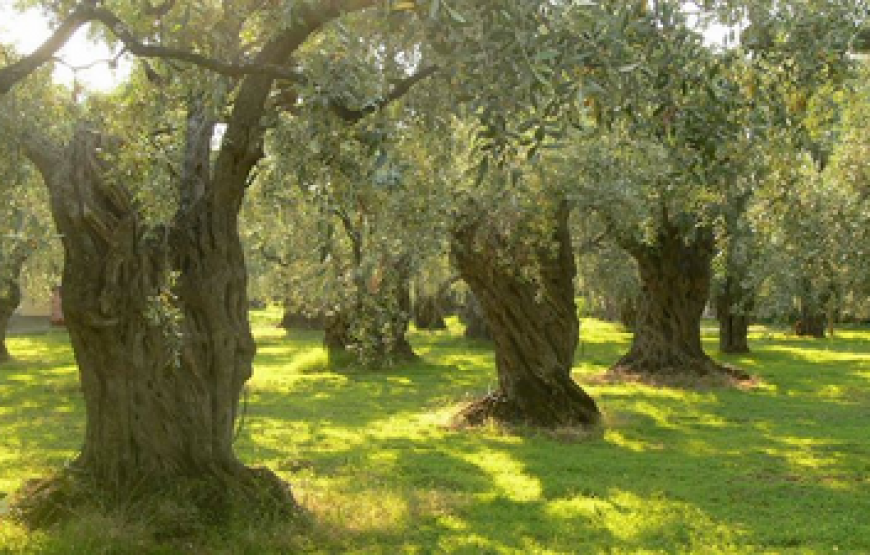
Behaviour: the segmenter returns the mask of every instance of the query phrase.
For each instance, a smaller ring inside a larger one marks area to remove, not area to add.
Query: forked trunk
[[[491,418],[503,422],[552,428],[594,425],[600,420],[600,413],[593,399],[575,383],[571,376],[574,352],[578,342],[579,324],[574,298],[573,282],[575,267],[568,227],[569,209],[564,201],[556,209],[552,238],[554,246],[538,246],[532,255],[540,270],[540,283],[533,283],[518,273],[514,264],[506,265],[501,251],[511,238],[493,237],[480,220],[454,229],[452,244],[453,254],[460,273],[479,301],[494,339],[499,386],[498,390],[463,410],[457,417],[457,423],[475,425]]]
[[[731,377],[742,377],[742,373],[718,364],[705,353],[701,341],[701,319],[709,294],[712,273],[711,265],[714,254],[714,238],[711,230],[702,228],[695,231],[695,237],[687,242],[677,228],[665,223],[655,245],[631,244],[627,248],[637,262],[641,281],[641,292],[638,298],[633,341],[629,352],[618,361],[610,371],[612,375],[624,375],[641,377],[655,382],[702,378]]]
[[[64,246],[63,311],[79,371],[86,412],[86,429],[82,449],[71,468],[94,489],[124,503],[137,496],[179,495],[198,510],[223,519],[235,503],[270,504],[285,510],[295,506],[288,488],[272,472],[248,468],[236,459],[233,447],[241,391],[250,374],[255,347],[248,324],[245,264],[237,229],[238,204],[219,202],[204,183],[188,175],[182,176],[182,203],[170,228],[147,228],[142,222],[128,190],[110,178],[100,153],[111,149],[98,134],[79,127],[69,148],[51,158],[30,152],[50,190],[52,212]],[[75,502],[64,480],[47,479],[26,495],[19,508],[26,519],[36,526],[58,518],[58,506]],[[200,149],[198,170],[204,180],[208,174],[208,144]],[[77,495],[92,488],[76,489]],[[204,130],[201,139],[211,136]]]
[[[227,98],[214,97],[215,86],[206,91],[209,102],[191,95],[179,188],[180,205],[168,229],[145,229],[128,190],[110,179],[119,179],[125,172],[106,172],[99,153],[114,149],[93,133],[79,129],[68,150],[34,128],[21,132],[22,146],[45,179],[51,194],[52,212],[65,247],[64,310],[80,372],[87,419],[84,446],[74,465],[79,472],[67,473],[27,497],[33,505],[22,512],[51,508],[49,488],[62,489],[67,482],[89,482],[97,492],[119,494],[116,500],[128,502],[134,497],[189,489],[196,509],[222,514],[225,501],[242,501],[250,509],[261,508],[266,500],[285,510],[294,506],[289,490],[270,471],[250,469],[238,461],[232,449],[241,391],[250,375],[255,346],[249,330],[245,264],[236,222],[253,168],[263,158],[264,122],[275,77],[268,72],[254,72],[227,83]],[[246,63],[263,67],[280,67],[325,24],[347,13],[367,8],[374,2],[337,2],[301,7],[292,22],[274,33]],[[223,112],[230,105],[220,147],[213,153],[214,110]],[[243,17],[228,14],[220,23],[232,39],[242,30]]]
[[[247,319],[246,271],[233,213],[210,206],[211,196],[205,195],[190,206],[181,209],[172,229],[161,233],[143,228],[125,188],[104,179],[105,171],[97,155],[100,138],[94,134],[81,130],[73,142],[69,171],[52,189],[52,209],[66,249],[63,282],[64,312],[81,377],[87,415],[85,441],[75,465],[107,490],[124,491],[147,484],[162,485],[184,478],[212,483],[215,492],[229,492],[254,476],[237,459],[233,450],[234,427],[241,391],[250,374],[255,349]],[[173,271],[177,282],[169,282]]]

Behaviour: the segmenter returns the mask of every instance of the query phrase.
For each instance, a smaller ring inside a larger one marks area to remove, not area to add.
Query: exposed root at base
[[[458,430],[491,425],[503,426],[509,429],[522,428],[533,428],[554,433],[560,436],[589,436],[600,424],[600,413],[589,414],[585,407],[560,407],[557,412],[542,410],[536,414],[528,414],[515,404],[509,401],[499,393],[491,393],[468,404],[452,417],[448,429]]]
[[[731,387],[741,389],[750,389],[758,385],[758,379],[738,368],[710,360],[679,367],[632,363],[628,364],[618,363],[603,374],[587,381],[594,383],[639,383],[659,387],[671,387],[689,389],[700,389],[723,388]]]
[[[296,504],[288,485],[269,469],[240,467],[239,471],[206,477],[179,477],[168,480],[145,480],[140,484],[122,489],[108,489],[84,473],[66,470],[47,478],[30,480],[14,495],[10,505],[10,516],[32,529],[44,528],[67,521],[88,512],[105,514],[132,523],[142,523],[155,531],[155,538],[172,540],[192,536],[236,519],[262,520],[272,518],[286,519],[303,515],[302,509]]]

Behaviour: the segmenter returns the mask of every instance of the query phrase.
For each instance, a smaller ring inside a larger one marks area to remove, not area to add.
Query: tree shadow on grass
[[[562,552],[715,551],[808,549],[812,552],[829,552],[834,544],[846,552],[870,551],[870,530],[864,516],[870,512],[870,454],[866,440],[867,410],[845,398],[819,396],[826,386],[859,386],[863,364],[844,371],[835,358],[820,363],[816,354],[767,350],[763,344],[743,360],[754,363],[770,386],[751,391],[717,390],[698,392],[632,385],[593,385],[588,388],[604,409],[609,423],[602,439],[565,443],[539,433],[511,434],[497,428],[463,432],[448,431],[438,425],[460,399],[487,389],[494,379],[491,350],[466,348],[452,335],[417,341],[428,350],[422,362],[373,373],[338,374],[325,367],[293,363],[320,348],[316,334],[286,340],[271,333],[261,341],[237,447],[245,462],[269,465],[294,485],[298,499],[314,513],[313,548],[322,551],[495,553]],[[43,461],[73,452],[80,439],[83,414],[68,353],[40,362],[38,355],[0,374],[0,425]],[[46,408],[64,404],[51,384],[68,393],[72,412],[54,415]],[[596,358],[621,349],[621,344],[599,344]],[[23,458],[0,464],[0,478],[7,467],[21,471]],[[854,343],[849,349],[866,354],[869,345]]]
[[[805,384],[789,368],[802,362],[759,347],[743,361],[756,363],[767,380],[805,386],[807,395],[784,394],[781,386],[749,391],[718,390],[696,392],[632,385],[590,386],[590,390],[606,411],[611,424],[603,440],[566,444],[541,435],[505,435],[497,430],[461,433],[441,430],[432,416],[432,398],[454,399],[469,388],[485,386],[491,366],[482,371],[480,356],[467,357],[465,371],[435,365],[400,369],[378,376],[353,376],[323,393],[314,382],[259,400],[261,407],[271,406],[270,422],[246,437],[257,460],[303,462],[300,473],[291,473],[315,499],[315,513],[329,514],[328,504],[373,502],[385,514],[407,514],[391,505],[408,506],[430,498],[439,509],[381,522],[324,518],[331,530],[355,549],[468,552],[596,551],[764,549],[870,549],[870,530],[861,515],[870,510],[867,477],[870,452],[860,433],[866,429],[867,415],[852,404],[811,396],[819,381]],[[431,357],[442,360],[436,342],[431,343]],[[821,373],[836,384],[842,375]]]

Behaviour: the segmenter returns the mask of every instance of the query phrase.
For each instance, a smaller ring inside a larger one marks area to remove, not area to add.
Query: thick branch
[[[118,16],[106,8],[97,7],[88,1],[75,8],[49,38],[33,53],[12,64],[0,69],[0,94],[5,94],[20,81],[53,58],[79,28],[90,22],[101,22],[133,54],[140,57],[170,59],[187,62],[227,76],[238,77],[249,75],[266,75],[276,79],[285,79],[297,82],[303,80],[300,72],[280,66],[284,60],[277,60],[271,63],[255,62],[232,63],[219,60],[188,50],[146,43],[140,40]],[[363,9],[376,4],[376,0],[333,0],[309,11],[302,26],[315,30],[328,21],[344,13]]]
[[[74,10],[61,24],[58,28],[36,51],[18,61],[0,69],[0,94],[8,93],[14,85],[29,75],[41,66],[51,60],[56,52],[61,49],[77,30],[92,19],[93,7],[88,5],[81,5]]]
[[[40,173],[46,184],[52,184],[54,173],[61,164],[62,158],[62,147],[52,142],[49,138],[44,136],[33,129],[28,129],[17,138],[23,154],[27,158],[31,161]]]
[[[269,74],[256,74],[248,76],[240,87],[215,165],[214,180],[217,204],[237,213],[250,171],[263,155],[262,142],[264,131],[262,117],[275,77]],[[255,65],[268,66],[284,62],[304,43],[325,24],[345,13],[377,5],[378,0],[332,0],[304,10],[299,15],[299,23],[279,33],[263,47],[254,60]]]

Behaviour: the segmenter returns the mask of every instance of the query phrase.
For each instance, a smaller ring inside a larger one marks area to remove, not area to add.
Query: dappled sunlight
[[[542,489],[540,481],[536,478],[527,474],[522,464],[503,453],[494,451],[479,451],[477,452],[463,455],[462,459],[480,468],[490,476],[498,493],[508,499],[519,502],[535,501],[541,497]]]
[[[805,345],[799,345],[770,345],[765,348],[766,351],[773,352],[785,353],[792,357],[797,358],[811,362],[831,364],[840,363],[858,363],[866,365],[868,361],[866,357],[858,354],[844,353],[842,351],[821,347],[809,348]]]
[[[604,437],[605,441],[634,452],[641,452],[653,449],[662,449],[663,445],[660,443],[652,443],[630,438],[620,431],[616,430],[607,430]]]
[[[735,527],[720,524],[699,508],[687,503],[670,499],[663,493],[647,496],[641,496],[626,490],[610,490],[598,512],[600,521],[611,534],[623,542],[655,548],[657,543],[661,550],[670,545],[684,545],[689,547],[714,549],[718,546],[731,545],[739,531]]]
[[[463,403],[485,393],[497,384],[491,347],[461,339],[461,329],[411,334],[422,361],[374,370],[333,368],[316,332],[285,333],[256,311],[254,332],[259,342],[253,377],[243,396],[236,448],[242,461],[271,468],[292,485],[294,494],[315,518],[314,542],[336,552],[365,550],[371,546],[386,546],[397,552],[573,553],[582,547],[615,553],[694,551],[714,553],[757,552],[756,546],[804,546],[811,552],[828,552],[835,543],[845,552],[865,552],[870,531],[863,515],[870,511],[870,444],[866,441],[870,335],[834,340],[832,348],[810,341],[758,339],[752,353],[731,359],[764,377],[764,384],[750,391],[730,390],[691,391],[632,383],[583,383],[586,376],[600,373],[627,347],[629,337],[616,325],[584,320],[585,348],[578,353],[573,373],[605,412],[603,434],[578,440],[493,426],[458,432],[444,426]],[[0,370],[0,493],[13,492],[24,480],[51,472],[74,455],[82,436],[85,418],[70,349],[57,335],[18,338],[21,358]],[[0,526],[0,551],[27,540]]]

